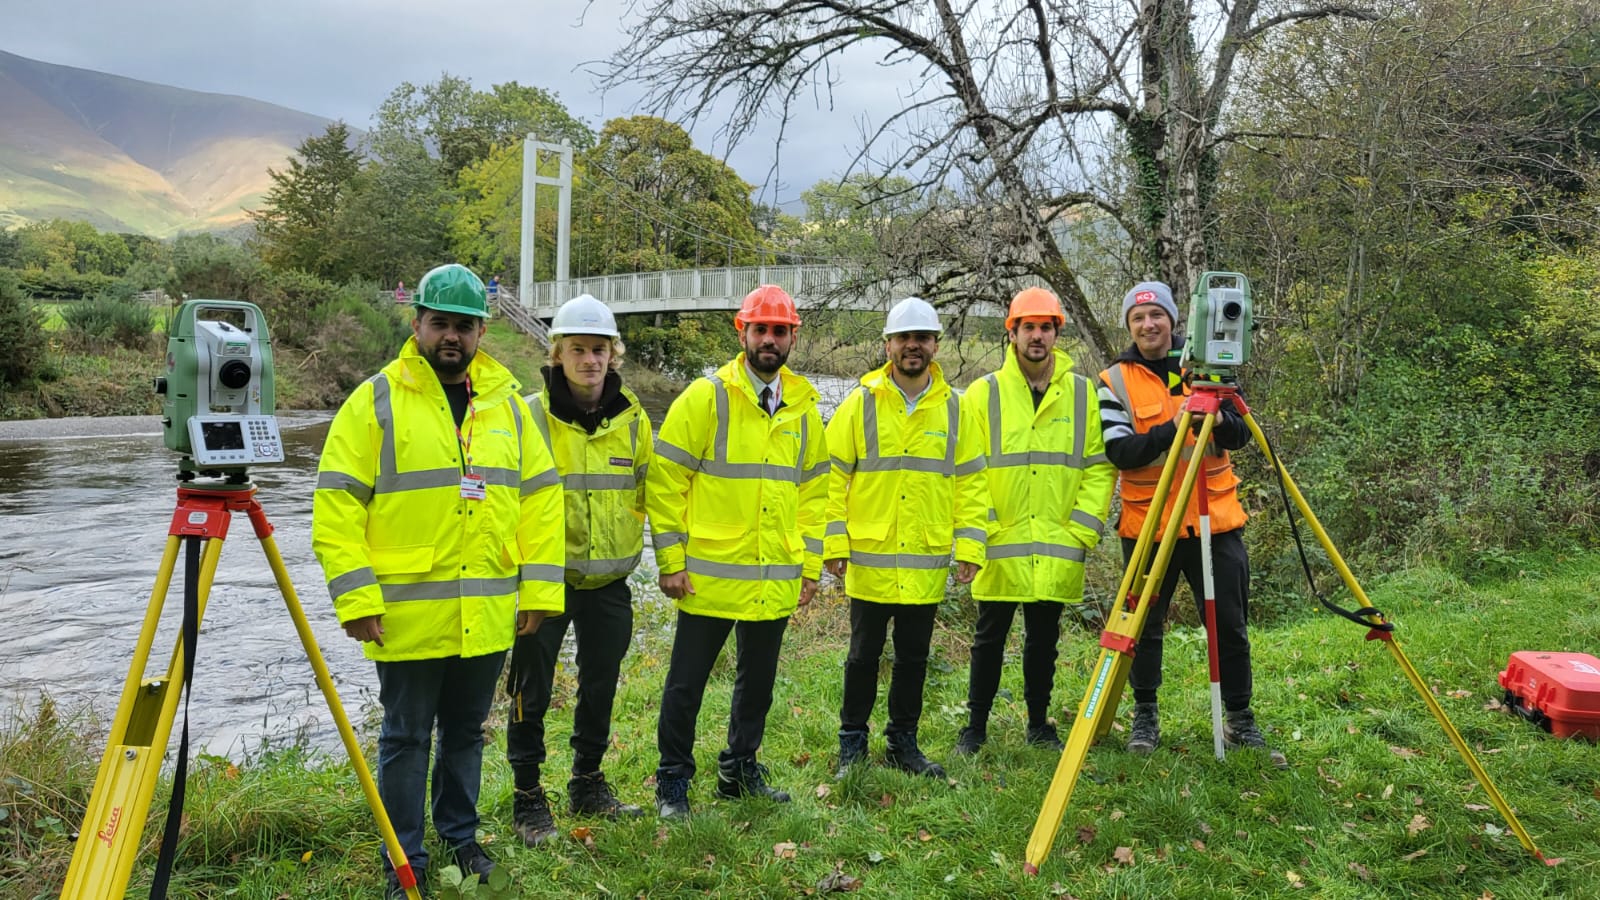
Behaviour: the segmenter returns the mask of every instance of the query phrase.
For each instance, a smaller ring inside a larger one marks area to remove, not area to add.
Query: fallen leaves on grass
[[[797,844],[791,841],[786,841],[773,844],[773,852],[775,857],[782,859],[795,859],[797,850]]]
[[[815,795],[819,800],[827,798],[831,793],[831,787],[826,784],[818,784],[815,790]]]
[[[1371,881],[1371,876],[1369,870],[1360,863],[1351,861],[1347,864],[1347,868],[1358,877],[1361,881]]]
[[[1420,754],[1415,750],[1403,747],[1391,745],[1389,748],[1391,752],[1400,757],[1406,759],[1417,758]]]
[[[586,848],[591,850],[595,849],[595,842],[593,836],[592,829],[587,826],[579,826],[573,828],[569,833],[572,838],[580,843]]]
[[[1134,852],[1131,847],[1123,846],[1118,846],[1113,853],[1113,858],[1118,864],[1130,866],[1135,864]]]
[[[1291,887],[1298,889],[1306,886],[1304,881],[1300,875],[1292,870],[1287,870],[1285,875]]]
[[[1404,861],[1413,861],[1427,854],[1427,849],[1421,849],[1405,855],[1400,858]]]
[[[1408,824],[1406,828],[1408,834],[1413,836],[1431,827],[1431,822],[1424,816],[1420,814],[1416,814]]]
[[[1076,830],[1076,837],[1079,843],[1084,844],[1091,843],[1095,838],[1097,834],[1096,829],[1091,826],[1079,826]]]

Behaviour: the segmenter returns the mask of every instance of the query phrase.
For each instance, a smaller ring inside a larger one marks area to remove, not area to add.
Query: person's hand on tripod
[[[381,625],[381,614],[357,618],[348,621],[343,624],[345,632],[350,638],[363,642],[374,642],[381,648],[383,644],[382,636],[385,631]]]

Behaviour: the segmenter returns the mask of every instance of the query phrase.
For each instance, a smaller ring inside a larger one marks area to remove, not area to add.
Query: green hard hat
[[[484,318],[489,318],[485,284],[471,270],[459,264],[446,264],[433,269],[424,275],[418,286],[414,303],[417,307]]]

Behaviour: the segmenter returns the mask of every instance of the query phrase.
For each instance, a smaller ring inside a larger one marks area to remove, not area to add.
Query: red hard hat
[[[742,329],[747,323],[783,324],[798,327],[801,323],[796,307],[788,292],[776,285],[763,284],[747,294],[735,319],[735,326]]]

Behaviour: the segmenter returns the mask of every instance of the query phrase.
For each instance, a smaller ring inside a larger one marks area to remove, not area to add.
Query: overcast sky
[[[444,72],[470,79],[477,88],[512,80],[556,92],[571,112],[597,130],[607,118],[637,113],[638,92],[601,94],[583,64],[606,59],[624,42],[624,0],[199,0],[0,0],[0,50],[47,62],[76,66],[184,88],[245,96],[367,127],[380,102],[401,82],[428,83]],[[834,176],[848,164],[858,146],[863,115],[877,120],[893,109],[904,78],[863,56],[845,61],[845,83],[832,111],[810,109],[789,128],[773,183],[774,133],[743,141],[728,158],[735,171],[757,187],[758,201],[788,204],[818,179]],[[721,157],[726,151],[716,140],[716,122],[694,128],[697,147]]]

